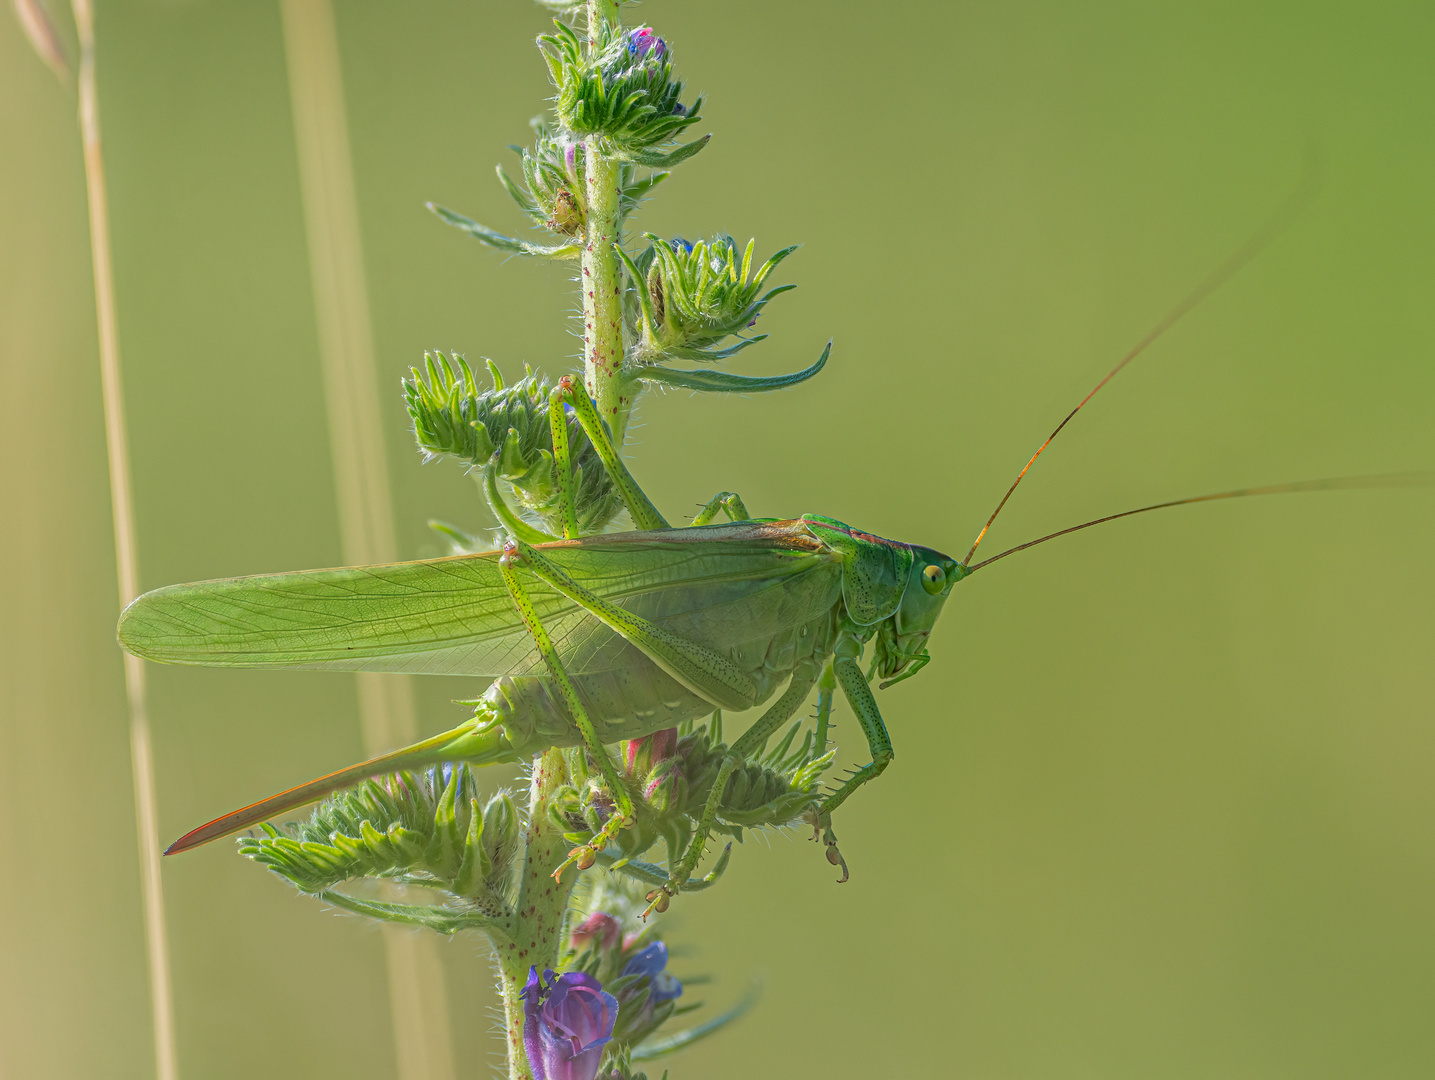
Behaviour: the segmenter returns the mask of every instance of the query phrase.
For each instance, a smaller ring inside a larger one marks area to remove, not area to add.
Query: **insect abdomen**
[[[712,705],[699,698],[654,665],[645,661],[646,670],[632,667],[595,674],[571,677],[603,743],[607,744],[640,737],[712,712]],[[552,746],[579,745],[582,741],[552,680],[539,677],[502,677],[494,683],[483,697],[498,710],[507,737],[519,755],[530,756]]]
[[[610,744],[640,737],[711,714],[714,706],[676,681],[630,645],[621,661],[608,671],[570,676],[603,743]],[[529,756],[552,746],[579,745],[582,741],[552,680],[544,677],[506,676],[496,680],[482,697],[495,713],[517,755]],[[800,662],[815,656],[823,659],[830,653],[835,627],[835,612],[827,611],[806,623],[792,627],[759,643],[749,642],[730,656],[758,687],[755,705],[761,705],[787,680]]]

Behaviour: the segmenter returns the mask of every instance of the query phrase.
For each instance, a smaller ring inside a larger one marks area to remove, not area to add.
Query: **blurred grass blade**
[[[396,560],[397,545],[377,386],[377,376],[336,28],[330,0],[281,0],[281,13],[330,436],[343,559],[352,565]],[[435,941],[386,925],[383,936],[388,968],[397,1075],[402,1080],[452,1080],[455,1074],[441,966]],[[404,678],[361,673],[357,676],[360,719],[367,753],[375,755],[415,740],[416,724],[410,683]]]
[[[139,594],[136,530],[118,341],[117,316],[105,177],[101,144],[95,64],[94,12],[89,0],[71,0],[79,43],[79,114],[87,192],[102,392],[119,598],[122,609]],[[147,705],[144,662],[126,653],[123,664],[129,712],[130,743],[155,1057],[157,1080],[177,1080],[178,1070],[166,923],[164,914],[153,763]]]
[[[41,0],[12,0],[14,9],[23,33],[36,53],[61,80],[68,84],[73,74],[63,43],[53,19]]]

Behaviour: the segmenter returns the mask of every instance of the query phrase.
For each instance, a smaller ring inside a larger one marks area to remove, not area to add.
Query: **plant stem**
[[[587,211],[585,244],[581,259],[581,280],[585,334],[585,385],[600,415],[609,424],[614,444],[622,446],[630,402],[624,402],[621,374],[624,351],[621,284],[622,267],[614,245],[620,241],[621,225],[619,183],[622,163],[602,153],[598,138],[590,138],[585,145],[585,180]]]
[[[570,846],[548,813],[548,805],[555,791],[568,781],[568,770],[562,749],[553,748],[534,759],[520,883],[510,939],[492,941],[498,956],[505,1013],[510,1080],[532,1080],[532,1071],[523,1048],[524,1009],[519,997],[532,967],[540,972],[557,966],[569,899],[579,875],[576,871],[567,874],[561,883],[553,881],[552,872],[565,859]]]
[[[588,43],[590,51],[596,48],[598,27],[605,21],[615,26],[619,23],[619,4],[622,0],[587,0],[586,7],[586,16],[588,35]]]
[[[522,1002],[519,996],[523,986],[523,980],[511,975],[506,968],[501,966],[500,986],[504,1009],[508,1059],[510,1080],[533,1080],[533,1074],[527,1060],[523,1037],[525,1018]],[[500,947],[495,942],[495,949]]]
[[[600,138],[594,136],[584,143],[585,193],[587,216],[581,264],[581,286],[585,332],[584,337],[585,386],[599,413],[609,425],[614,444],[622,447],[631,400],[624,402],[621,373],[625,349],[622,312],[622,268],[614,245],[621,242],[620,161],[604,153]],[[603,25],[619,26],[619,0],[587,0],[585,11],[589,55],[595,54],[600,44],[600,30]]]
[[[524,1045],[524,1008],[520,996],[532,967],[541,973],[557,966],[567,906],[579,873],[573,872],[565,882],[554,882],[552,872],[566,858],[569,845],[547,811],[553,794],[568,780],[568,769],[562,751],[554,747],[534,759],[519,890],[510,940],[492,939],[498,957],[505,1017],[510,1080],[534,1080]],[[600,415],[608,422],[615,445],[622,446],[630,402],[624,402],[621,379],[625,349],[622,312],[622,269],[615,247],[621,237],[620,187],[621,162],[604,154],[596,137],[584,144],[586,223],[581,265],[581,288],[585,331],[584,340],[585,386]],[[589,0],[586,7],[589,51],[596,50],[601,24],[618,24],[618,0]]]

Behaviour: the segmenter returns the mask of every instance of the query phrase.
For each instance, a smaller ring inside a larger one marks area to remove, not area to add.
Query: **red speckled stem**
[[[561,749],[550,749],[534,760],[521,880],[511,935],[506,939],[494,936],[493,943],[499,962],[506,1023],[510,1080],[534,1080],[523,1047],[524,1010],[520,995],[532,966],[540,972],[556,967],[562,944],[562,929],[571,894],[579,875],[577,869],[565,874],[562,884],[553,881],[553,870],[564,861],[571,846],[548,814],[548,804],[555,791],[567,781],[567,769]]]

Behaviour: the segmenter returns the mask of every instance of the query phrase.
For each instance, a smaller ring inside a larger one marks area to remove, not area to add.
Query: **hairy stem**
[[[579,874],[574,870],[562,883],[553,881],[552,871],[565,860],[569,845],[549,815],[548,806],[555,791],[567,781],[568,772],[562,749],[550,749],[534,759],[520,884],[510,938],[492,938],[499,965],[505,1014],[510,1080],[532,1080],[533,1075],[523,1047],[524,1009],[519,997],[531,968],[536,967],[541,975],[546,968],[556,968],[561,948],[563,926],[569,900]]]
[[[519,890],[511,939],[492,938],[499,963],[505,1018],[510,1080],[534,1080],[524,1045],[524,1008],[520,996],[532,967],[541,972],[557,966],[568,903],[579,873],[573,872],[565,882],[555,882],[551,872],[565,860],[569,845],[547,811],[554,792],[567,781],[567,766],[561,749],[550,749],[534,760]],[[600,415],[609,423],[615,445],[622,446],[630,402],[623,401],[622,366],[625,350],[622,311],[622,269],[615,246],[621,239],[620,185],[621,162],[603,153],[598,138],[590,138],[584,146],[587,217],[581,263],[581,283],[584,324],[585,386]],[[618,23],[618,0],[588,0],[586,7],[589,49],[596,49],[600,25]]]
[[[586,12],[588,35],[588,43],[590,50],[596,48],[598,27],[605,21],[613,25],[617,25],[619,18],[619,6],[620,0],[587,0],[586,7]]]
[[[581,260],[581,280],[585,336],[585,385],[599,412],[610,427],[615,445],[623,442],[629,403],[624,401],[621,373],[624,349],[621,287],[622,269],[615,245],[620,241],[621,229],[619,186],[621,162],[602,153],[599,139],[590,137],[585,146],[585,178],[588,213],[584,248]]]

